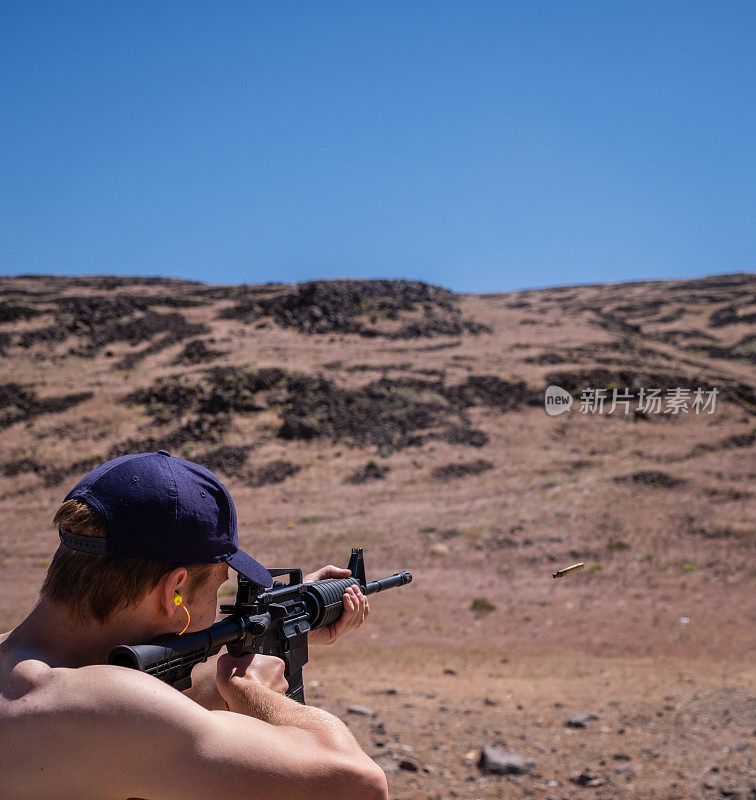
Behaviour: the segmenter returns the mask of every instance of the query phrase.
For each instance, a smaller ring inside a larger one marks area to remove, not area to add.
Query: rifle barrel
[[[406,571],[368,583],[364,588],[364,594],[368,595],[379,592],[383,590],[405,585],[413,580],[411,572]]]

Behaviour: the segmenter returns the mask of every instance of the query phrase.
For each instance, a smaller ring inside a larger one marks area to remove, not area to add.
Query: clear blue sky
[[[694,276],[755,269],[756,262],[756,1],[652,2],[374,0],[275,2],[98,2],[5,0],[0,5],[0,273],[166,275],[219,283],[295,281],[334,277],[403,277],[436,283],[461,291],[491,291],[562,284]]]

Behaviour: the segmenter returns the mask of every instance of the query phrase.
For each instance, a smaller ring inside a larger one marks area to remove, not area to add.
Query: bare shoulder
[[[169,724],[178,722],[182,718],[188,718],[187,722],[195,723],[205,717],[211,719],[200,706],[167,684],[136,670],[108,665],[95,665],[72,669],[53,669],[43,692],[52,708],[76,710],[90,717],[106,720],[116,718],[123,725],[133,719],[141,725],[149,724],[154,725],[163,720]]]
[[[0,775],[0,797],[69,799],[69,795],[60,795],[60,785],[68,787],[71,800],[99,800],[103,797],[144,797],[153,800],[188,800],[227,795],[241,798],[322,796],[312,788],[320,786],[323,768],[334,769],[331,758],[325,758],[305,731],[283,726],[274,726],[254,718],[230,712],[206,710],[180,692],[150,676],[129,668],[101,665],[70,669],[54,669],[27,661],[24,678],[35,687],[24,695],[23,711],[9,720],[0,706],[0,744],[4,764],[19,764],[18,774],[4,770]],[[46,783],[54,776],[58,790]]]
[[[154,725],[164,718],[168,724],[177,722],[182,716],[191,718],[189,722],[196,723],[201,707],[168,685],[135,670],[107,665],[96,665],[77,668],[52,667],[41,661],[31,658],[18,661],[4,677],[4,686],[7,700],[23,697],[25,702],[21,713],[32,714],[37,711],[63,718],[77,719],[86,718],[89,723],[119,721],[119,732],[133,719],[141,724],[148,723]]]
[[[0,777],[0,796],[20,799],[50,797],[83,800],[106,797],[146,797],[170,800],[183,789],[179,769],[173,776],[171,766],[178,742],[186,741],[185,731],[195,728],[201,732],[207,716],[212,723],[212,714],[167,685],[136,671],[102,665],[75,669],[53,668],[32,659],[18,663],[5,679],[0,704],[0,749],[3,753],[4,768]],[[160,769],[166,777],[166,786],[159,780],[147,781],[145,770]]]
[[[307,795],[313,799],[334,797],[334,786],[348,791],[355,767],[337,753],[324,751],[313,734],[300,728],[269,724],[258,719],[230,712],[207,710],[168,685],[133,669],[102,665],[63,670],[29,662],[23,666],[33,689],[25,694],[22,712],[3,710],[0,696],[0,750],[3,754],[4,770],[0,772],[0,796],[23,800],[54,797],[58,800],[100,800],[104,797],[143,797],[157,800],[199,800],[211,796],[234,796],[240,800],[273,796],[289,800]],[[17,771],[4,769],[17,763]]]

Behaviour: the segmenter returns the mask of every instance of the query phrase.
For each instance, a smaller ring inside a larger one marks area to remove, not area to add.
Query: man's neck
[[[6,639],[5,646],[20,647],[32,657],[56,667],[78,667],[96,664],[105,664],[110,652],[116,645],[138,643],[147,641],[161,632],[150,628],[140,614],[123,612],[115,615],[109,622],[102,624],[93,619],[81,620],[71,614],[61,605],[42,599],[31,613]]]

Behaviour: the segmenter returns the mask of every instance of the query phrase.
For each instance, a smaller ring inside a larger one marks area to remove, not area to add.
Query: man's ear
[[[173,616],[177,609],[177,604],[174,599],[177,592],[182,598],[188,588],[188,575],[187,570],[183,567],[177,567],[177,568],[165,574],[161,579],[156,588],[158,602],[162,610],[166,613],[169,618]]]

